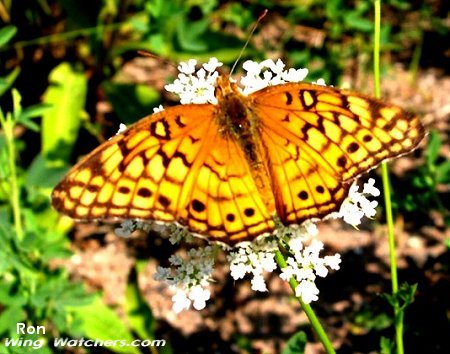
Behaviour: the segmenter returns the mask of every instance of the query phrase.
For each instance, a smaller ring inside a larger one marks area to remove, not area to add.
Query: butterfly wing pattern
[[[154,220],[170,222],[175,221],[186,226],[193,232],[216,239],[249,239],[274,229],[274,222],[259,194],[243,151],[233,139],[221,137],[214,118],[215,110],[214,105],[182,105],[170,108],[143,119],[121,134],[117,135],[101,145],[71,169],[68,174],[55,188],[52,197],[54,208],[75,219],[99,219],[112,218]]]
[[[402,110],[396,106],[386,104],[378,100],[351,92],[322,86],[303,83],[292,83],[265,88],[248,97],[253,104],[255,114],[262,119],[262,138],[268,151],[278,214],[284,224],[297,224],[309,218],[323,217],[331,212],[339,210],[341,204],[347,196],[352,180],[359,175],[375,167],[384,160],[399,156],[414,149],[424,136],[423,128],[418,118]]]
[[[266,88],[244,97],[228,78],[221,77],[218,83],[217,104],[191,104],[172,107],[143,119],[101,145],[71,169],[68,174],[53,190],[52,201],[55,209],[75,219],[135,219],[177,222],[197,234],[230,244],[253,239],[260,235],[275,231],[276,214],[283,224],[299,224],[309,218],[321,218],[338,209],[346,197],[352,180],[385,160],[409,152],[417,146],[424,134],[419,119],[394,106],[357,94],[332,88],[302,83],[283,84]]]

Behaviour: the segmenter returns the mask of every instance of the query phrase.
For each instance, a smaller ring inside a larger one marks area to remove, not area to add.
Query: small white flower
[[[202,286],[198,285],[191,288],[188,296],[190,300],[194,301],[193,302],[193,306],[196,310],[200,310],[206,307],[206,301],[210,299],[210,292],[208,289],[204,289]]]
[[[327,267],[337,270],[339,269],[340,255],[328,256],[321,258],[319,254],[323,248],[323,243],[314,238],[309,245],[305,247],[301,243],[300,238],[294,238],[288,245],[296,248],[290,249],[292,256],[289,256],[286,261],[287,265],[281,272],[280,277],[287,281],[293,277],[299,284],[296,289],[297,296],[301,296],[303,301],[307,303],[317,300],[319,291],[314,283],[317,276],[324,277],[329,273]]]
[[[165,280],[170,278],[171,276],[171,272],[169,268],[166,268],[159,266],[157,268],[156,274],[154,275],[154,279],[157,280]]]
[[[176,289],[176,293],[173,298],[173,311],[178,312],[187,309],[192,305],[197,309],[201,309],[206,306],[206,302],[210,297],[210,292],[207,288],[214,269],[214,249],[210,245],[203,248],[190,249],[185,257],[178,255],[173,255],[168,258],[172,268],[158,267],[154,279],[167,282],[172,288]]]
[[[121,237],[126,238],[130,237],[132,233],[136,230],[136,222],[133,220],[128,219],[123,221],[119,228],[115,228],[114,232],[117,236]]]
[[[240,82],[243,87],[243,94],[250,94],[266,87],[281,84],[288,82],[301,82],[306,76],[309,70],[305,69],[294,69],[284,70],[285,64],[279,59],[276,63],[272,60],[268,59],[260,63],[249,61],[244,62],[243,68],[247,73],[241,78]]]
[[[345,199],[340,208],[339,212],[338,217],[340,217],[347,223],[354,226],[358,225],[361,223],[361,219],[364,217],[364,213],[350,198],[346,198],[348,199]]]
[[[308,69],[303,68],[301,69],[297,69],[291,68],[284,72],[283,72],[281,76],[284,81],[289,82],[299,82],[303,81],[306,77],[308,73]]]
[[[341,263],[341,258],[340,254],[336,254],[332,256],[325,256],[324,259],[325,264],[334,270],[338,270],[340,268],[339,264]]]
[[[143,221],[137,221],[136,224],[136,229],[143,230],[145,232],[149,233],[152,229],[152,223]]]
[[[308,280],[304,280],[299,283],[295,290],[295,293],[297,297],[301,297],[304,302],[308,304],[312,302],[313,301],[317,301],[318,299],[319,290],[315,284],[314,282]]]
[[[181,290],[177,289],[175,294],[172,298],[173,304],[172,308],[175,313],[179,313],[190,308],[191,302],[187,296],[186,292],[185,292]]]
[[[368,182],[364,184],[362,193],[360,192],[357,184],[353,183],[349,190],[349,194],[342,204],[337,216],[343,218],[344,221],[351,225],[355,226],[361,224],[361,220],[364,216],[371,218],[375,216],[378,203],[377,201],[371,201],[365,196],[379,196],[380,192],[374,185],[375,180],[371,178]]]
[[[249,60],[248,60],[244,62],[242,66],[243,68],[247,73],[247,75],[259,75],[261,71],[261,67],[259,63]]]
[[[125,131],[127,128],[127,126],[125,124],[121,123],[120,122],[119,128],[115,135],[118,135]]]
[[[266,284],[262,275],[263,274],[255,274],[252,280],[251,281],[251,289],[254,291],[258,291],[263,292],[268,291]]]
[[[306,221],[302,223],[301,227],[304,229],[304,233],[305,233],[308,235],[313,237],[318,235],[319,230],[318,232],[317,224],[311,220],[306,220]]]
[[[371,178],[364,184],[363,188],[363,192],[361,193],[371,195],[375,197],[381,196],[380,195],[380,190],[378,189],[374,186],[375,182],[375,179]]]
[[[203,68],[210,73],[214,73],[215,72],[217,68],[221,67],[223,64],[216,59],[218,58],[213,57],[212,59],[211,57],[208,63],[203,64]]]
[[[311,83],[322,86],[327,86],[324,79],[323,78],[320,78],[316,81],[314,81]]]
[[[248,242],[244,242],[239,244],[234,251],[231,251],[227,257],[230,263],[230,273],[234,280],[241,279],[247,274],[252,274],[252,289],[258,291],[267,291],[264,279],[262,275],[264,271],[271,272],[276,269],[276,264],[274,258],[274,252],[277,247],[276,242],[263,239],[262,241],[258,240],[252,243]]]
[[[193,241],[193,235],[186,229],[173,224],[169,224],[169,232],[170,234],[169,238],[169,242],[174,245],[183,242],[188,243],[192,243]]]
[[[180,62],[178,69],[180,73],[185,73],[183,74],[189,75],[194,73],[196,69],[197,60],[193,59],[189,59],[188,62]]]
[[[154,107],[153,109],[153,113],[157,113],[163,111],[164,111],[164,107],[160,104],[158,107]]]
[[[214,94],[216,81],[219,74],[214,70],[222,65],[216,58],[211,58],[209,62],[203,65],[203,67],[196,71],[195,66],[197,62],[194,60],[189,60],[187,63],[183,62],[178,67],[180,72],[177,79],[171,84],[166,85],[165,89],[170,92],[177,94],[180,98],[180,104],[189,104],[193,103],[197,104],[208,103],[217,103],[217,100]]]

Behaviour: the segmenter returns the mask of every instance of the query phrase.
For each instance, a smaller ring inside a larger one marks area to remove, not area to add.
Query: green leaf
[[[355,11],[351,11],[353,12],[349,12],[344,18],[344,21],[347,27],[347,28],[363,32],[368,32],[372,31],[373,27],[373,23],[369,20],[362,17],[361,18],[361,14]]]
[[[30,166],[26,172],[25,179],[25,185],[27,189],[31,193],[36,193],[38,189],[48,189],[53,188],[56,184],[64,175],[67,171],[68,167],[66,166],[54,166],[54,163],[52,163],[41,154],[38,154],[32,162]]]
[[[450,161],[444,161],[443,163],[439,164],[436,168],[436,182],[442,184],[449,184],[450,182]]]
[[[434,165],[437,160],[439,156],[439,152],[441,145],[441,140],[437,131],[434,130],[430,132],[430,133],[427,147],[425,151],[425,156],[427,164],[430,166]]]
[[[449,251],[450,249],[450,238],[446,238],[444,241],[444,243]]]
[[[87,89],[87,76],[82,72],[80,72],[68,63],[62,63],[53,69],[49,76],[50,84],[44,95],[44,103],[52,105],[53,109],[44,112],[42,123],[42,153],[52,160],[61,161],[68,161],[78,134],[81,118],[85,104]]]
[[[4,337],[6,333],[14,331],[17,322],[21,322],[26,319],[25,313],[21,305],[19,304],[11,306],[4,308],[0,314],[0,337]]]
[[[387,300],[393,308],[397,308],[402,311],[413,302],[415,294],[417,290],[417,284],[413,284],[411,285],[405,282],[400,286],[398,291],[395,295],[389,294],[383,294],[383,297],[387,299]]]
[[[39,126],[30,119],[32,119],[37,118],[43,116],[44,113],[54,108],[50,105],[46,104],[37,104],[39,105],[34,105],[23,109],[20,114],[17,118],[17,122],[29,128],[34,131],[38,131],[39,130]]]
[[[29,346],[13,346],[5,347],[4,345],[0,345],[0,354],[37,354],[35,353],[42,354],[51,354],[53,353],[48,346],[44,339],[33,338],[33,343]],[[27,335],[27,340],[30,339]]]
[[[287,341],[286,346],[282,352],[282,354],[300,354],[304,353],[307,342],[307,337],[305,332],[301,331],[295,334]]]
[[[12,25],[8,25],[0,29],[0,47],[1,47],[8,43],[14,36],[17,32],[17,27],[16,27]]]
[[[209,21],[205,19],[194,22],[182,21],[177,22],[177,31],[178,43],[183,50],[189,52],[205,52],[208,48],[208,43],[203,39],[201,37],[207,30],[209,26]]]
[[[394,343],[388,338],[382,336],[380,342],[380,354],[389,354],[394,353]]]
[[[12,85],[14,83],[20,72],[20,67],[16,67],[7,75],[3,77],[0,77],[0,96],[2,96]]]
[[[134,123],[139,119],[153,113],[153,109],[159,105],[160,101],[159,92],[147,85],[141,85],[114,83],[105,81],[102,86],[115,111],[123,123],[128,124]]]
[[[126,327],[123,322],[115,312],[101,301],[100,297],[98,297],[91,303],[84,306],[71,308],[71,312],[76,319],[83,323],[78,327],[83,331],[84,335],[92,339],[97,339],[105,341],[110,340],[112,341],[120,339],[130,343],[134,340],[130,332]],[[134,354],[139,354],[140,352],[137,347],[116,345],[108,347],[109,350],[119,353]]]

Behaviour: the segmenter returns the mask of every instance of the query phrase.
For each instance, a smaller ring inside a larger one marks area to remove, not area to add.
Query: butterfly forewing
[[[214,117],[215,109],[213,105],[184,105],[171,108],[142,120],[100,146],[75,166],[53,191],[52,199],[54,207],[59,211],[75,219],[108,219],[112,218],[175,221],[186,226],[193,232],[229,243],[234,243],[242,239],[250,239],[274,229],[272,217],[259,194],[243,152],[235,141],[221,136]]]

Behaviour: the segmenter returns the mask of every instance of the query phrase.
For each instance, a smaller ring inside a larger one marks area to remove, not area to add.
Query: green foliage
[[[15,26],[11,25],[8,25],[0,29],[0,47],[2,47],[8,43],[16,34],[17,33],[17,29]]]
[[[151,310],[143,299],[137,283],[136,277],[132,277],[127,287],[126,294],[125,310],[127,315],[127,319],[130,327],[139,337],[139,338],[154,339],[155,323]],[[136,271],[132,274],[136,275],[139,270],[143,270],[146,262],[139,261],[136,266]]]
[[[436,131],[431,131],[429,135],[428,143],[424,154],[425,160],[424,164],[415,169],[412,173],[410,193],[406,195],[399,194],[395,196],[395,207],[403,211],[410,213],[419,211],[423,213],[428,214],[430,210],[437,209],[444,216],[446,224],[450,226],[450,215],[448,209],[448,201],[439,191],[439,185],[450,185],[450,161],[440,158],[440,151],[442,143],[441,139]]]
[[[43,325],[47,329],[45,337],[46,343],[51,337],[50,333],[69,333],[75,325],[67,308],[84,305],[91,300],[79,283],[72,283],[65,269],[52,267],[50,261],[56,258],[65,258],[69,255],[67,238],[63,233],[56,231],[56,214],[49,209],[49,188],[34,189],[35,184],[26,184],[25,181],[34,181],[34,177],[16,166],[16,143],[14,136],[15,127],[20,124],[34,130],[39,129],[33,119],[47,111],[48,107],[40,105],[22,109],[20,105],[20,95],[13,90],[14,111],[5,114],[0,110],[0,120],[4,138],[1,143],[0,168],[0,245],[0,302],[2,309],[0,316],[0,336],[4,338],[19,338],[20,334],[16,333],[16,322],[24,322],[31,326]],[[49,352],[48,346],[40,349],[44,353]],[[40,215],[47,215],[41,219]]]
[[[450,251],[450,238],[446,238],[444,241],[445,246],[446,244],[447,249],[449,249]]]
[[[300,354],[304,353],[307,342],[307,337],[305,332],[301,331],[295,334],[288,340],[284,349],[281,354]]]
[[[62,169],[42,155],[38,155],[28,169],[19,168],[16,164],[18,143],[14,138],[15,128],[20,124],[34,131],[40,130],[33,119],[49,112],[54,114],[54,108],[50,106],[51,102],[73,104],[70,100],[62,99],[67,95],[64,90],[52,92],[53,98],[46,103],[22,109],[18,92],[13,90],[14,111],[5,114],[0,109],[0,120],[3,133],[0,149],[0,247],[0,334],[2,338],[43,341],[38,353],[51,353],[50,344],[55,337],[70,336],[74,338],[83,337],[107,341],[121,339],[130,343],[135,338],[124,321],[110,308],[102,303],[98,295],[88,295],[80,283],[72,283],[66,270],[52,266],[55,259],[64,259],[71,255],[68,249],[68,241],[64,233],[58,230],[58,217],[49,204],[49,193]],[[132,330],[143,339],[153,338],[154,319],[140,295],[135,283],[128,286],[126,315]],[[18,334],[16,328],[18,321],[33,326],[45,326],[46,334]],[[28,347],[0,345],[0,351],[7,353],[26,353],[30,350],[36,352],[33,348]],[[116,345],[108,349],[120,353],[140,353],[140,348]],[[70,78],[71,72],[66,65],[64,73]],[[73,90],[75,80],[67,80]]]
[[[395,344],[388,338],[384,337],[381,337],[380,344],[380,354],[390,354],[394,353]]]
[[[81,307],[80,306],[72,308],[72,312],[76,321],[81,323],[79,328],[81,332],[80,333],[90,338],[97,339],[104,341],[125,340],[128,344],[134,339],[125,324],[112,309],[109,308],[97,297],[93,302]],[[127,353],[131,354],[140,353],[137,347],[129,347],[117,345],[109,348],[115,352],[120,353]]]
[[[404,282],[400,287],[397,293],[393,295],[387,294],[383,294],[383,295],[392,307],[401,310],[399,311],[404,311],[409,305],[413,302],[415,294],[417,290],[417,284],[410,285]]]
[[[159,92],[147,85],[141,84],[129,84],[117,83],[109,81],[105,81],[102,85],[106,95],[112,104],[115,111],[124,124],[130,124],[145,116],[149,115],[154,107],[157,107],[160,103],[160,97]]]
[[[8,74],[4,76],[0,76],[0,97],[10,88],[18,76],[20,72],[20,68],[16,67]],[[0,50],[7,45],[16,34],[18,28],[12,25],[8,25],[0,29]]]
[[[358,312],[354,318],[352,331],[357,333],[363,331],[368,331],[373,330],[378,331],[387,328],[392,325],[393,321],[389,315],[385,312],[381,312],[369,306],[365,306],[362,310]]]
[[[52,108],[44,113],[42,121],[42,154],[51,161],[69,161],[74,144],[77,139],[80,126],[80,121],[85,105],[87,90],[87,79],[85,74],[68,63],[61,63],[50,72],[49,79],[49,85],[44,95],[43,102]]]

